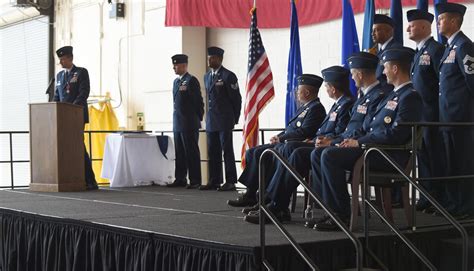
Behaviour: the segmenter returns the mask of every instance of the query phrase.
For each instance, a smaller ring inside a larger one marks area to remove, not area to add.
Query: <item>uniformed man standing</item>
[[[204,112],[204,106],[199,82],[195,77],[188,73],[188,56],[183,54],[177,54],[172,57],[173,68],[178,77],[174,80],[173,87],[173,99],[174,103],[173,122],[173,127],[176,158],[175,165],[175,181],[167,186],[174,187],[186,186],[187,189],[193,189],[198,188],[201,184],[201,176],[200,153],[198,144],[200,123],[202,120]],[[191,182],[187,185],[186,174]]]
[[[89,121],[87,101],[90,91],[90,83],[87,69],[73,65],[73,46],[65,46],[55,51],[58,57],[63,70],[58,73],[56,77],[56,90],[52,101],[70,103],[83,106],[84,123],[88,123]],[[93,190],[98,189],[90,158],[85,148],[85,172],[86,190]]]
[[[460,30],[466,9],[463,5],[452,3],[436,4],[438,15],[438,28],[440,33],[449,40],[439,68],[439,114],[440,122],[474,122],[474,51],[472,41]],[[445,176],[470,175],[474,174],[474,163],[472,157],[474,150],[473,140],[474,136],[473,127],[441,127],[443,141],[446,154],[445,163]],[[474,183],[472,179],[458,181],[450,180],[446,184],[447,200],[446,209],[457,218],[461,219],[474,215],[474,198],[472,194]]]
[[[416,51],[411,70],[411,77],[413,84],[415,90],[421,95],[423,103],[423,110],[422,121],[427,122],[439,122],[438,100],[439,94],[439,68],[440,60],[444,52],[444,46],[434,40],[431,34],[431,26],[434,16],[426,11],[414,9],[407,12],[408,25],[407,30],[409,38],[416,42]],[[440,159],[441,155],[441,142],[438,127],[423,127],[423,137],[422,148],[418,154],[419,172],[419,176],[423,178],[441,176],[440,168],[443,168],[443,164]],[[444,192],[440,184],[428,181],[422,183],[431,195],[440,201]],[[420,196],[420,199],[416,206],[417,210],[432,213],[434,210],[430,203],[424,197]]]
[[[377,67],[376,74],[377,78],[382,84],[386,84],[386,77],[383,73],[383,63],[381,57],[384,51],[390,48],[402,46],[396,42],[393,37],[394,33],[394,27],[395,25],[393,19],[385,15],[379,14],[375,14],[374,19],[372,31],[372,38],[374,43],[377,44],[377,55],[380,61]]]
[[[241,110],[241,96],[236,75],[224,67],[222,65],[224,50],[217,47],[208,47],[208,63],[210,68],[209,72],[205,74],[204,79],[208,101],[208,109],[206,119],[206,126],[208,150],[209,162],[209,179],[207,184],[200,187],[201,191],[202,190],[234,191],[237,180],[237,176],[233,146],[233,137],[232,132],[234,125],[238,123]],[[222,156],[224,157],[225,173],[225,183],[221,186],[223,182],[222,163]]]

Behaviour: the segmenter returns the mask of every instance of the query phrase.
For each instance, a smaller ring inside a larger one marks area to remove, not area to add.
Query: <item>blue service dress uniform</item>
[[[378,83],[369,89],[365,95],[358,98],[350,111],[350,119],[343,133],[333,138],[331,145],[336,144],[347,138],[359,137],[364,134],[363,126],[369,124],[375,112],[380,101],[384,99],[386,94],[390,90],[384,85]],[[269,196],[273,201],[277,202],[282,206],[288,206],[292,192],[299,184],[294,178],[286,169],[279,165],[277,170],[267,190]],[[305,176],[312,167],[312,163],[310,159],[311,153],[318,149],[324,149],[324,147],[320,148],[315,148],[313,143],[313,146],[296,148],[291,154],[288,159],[289,162],[301,176]],[[317,193],[321,194],[321,185],[312,177],[312,188]],[[311,171],[311,176],[320,173]]]
[[[321,136],[332,138],[339,136],[345,129],[350,119],[350,112],[355,100],[350,96],[341,96],[338,101],[334,103],[317,132],[312,142],[294,141],[287,142],[287,143],[278,145],[275,149],[285,158],[291,162],[289,158],[294,152],[299,151],[298,154],[302,154],[304,157],[305,150],[313,149],[317,138]],[[270,167],[270,172],[274,172],[274,174],[268,176],[267,192],[271,193],[274,191],[278,181],[281,181],[282,175],[288,172],[278,160],[274,159]],[[308,163],[304,163],[297,165],[292,164],[292,165],[301,169],[301,175],[305,176],[309,169]],[[309,153],[307,158],[309,159]]]
[[[238,123],[241,110],[241,96],[236,75],[227,69],[221,66],[213,77],[211,70],[204,77],[208,101],[208,110],[206,118],[206,127],[208,148],[209,164],[209,185],[219,186],[223,182],[222,169],[222,153],[224,157],[225,173],[226,182],[231,183],[236,183],[237,177],[234,152],[233,147],[233,139],[232,132],[234,125]]]
[[[291,141],[280,145],[275,148],[284,158],[288,159],[292,152],[296,149],[302,147],[314,147],[314,143],[317,137],[323,136],[325,137],[334,138],[340,135],[345,129],[350,119],[350,112],[355,100],[350,96],[341,96],[339,100],[333,104],[329,112],[328,112],[321,125],[318,129],[312,143],[300,141]]]
[[[285,130],[277,135],[279,137],[280,143],[274,144],[265,144],[247,150],[245,154],[246,166],[238,181],[247,187],[247,193],[250,197],[254,196],[258,188],[259,172],[259,160],[261,155],[266,149],[273,148],[286,144],[285,142],[300,141],[313,137],[317,130],[321,125],[326,116],[326,112],[323,105],[320,102],[319,98],[317,98],[301,106],[297,111],[294,118],[290,120]],[[265,160],[265,165],[267,166],[273,162],[271,158]],[[268,179],[273,175],[267,174]]]
[[[199,81],[195,77],[188,73],[175,79],[173,85],[173,99],[174,103],[173,122],[173,128],[175,144],[176,161],[175,174],[176,182],[186,184],[186,178],[187,172],[191,185],[201,184],[201,177],[200,154],[198,143],[200,123],[202,121],[204,112],[204,105],[200,89]]]
[[[405,122],[415,122],[421,120],[422,103],[421,98],[415,90],[410,82],[396,91],[392,91],[385,100],[380,103],[368,127],[363,127],[367,133],[357,139],[360,146],[367,143],[378,144],[397,145],[406,144],[411,138],[411,128],[407,126],[399,126],[398,123]],[[330,147],[323,150],[320,156],[316,154],[312,156],[312,161],[316,167],[315,169],[321,173],[321,194],[323,199],[337,214],[343,218],[348,218],[350,215],[350,201],[346,181],[345,170],[352,170],[355,163],[361,156],[364,151],[360,148],[346,148]],[[390,169],[389,164],[378,155],[373,155],[369,157],[371,164],[371,168],[378,170],[385,170]],[[392,151],[388,153],[398,164],[404,165],[408,162],[409,153],[404,151]]]
[[[384,49],[381,49],[377,51],[377,56],[379,59],[379,64],[377,65],[376,74],[376,78],[383,84],[387,84],[387,79],[385,74],[383,74],[384,66],[382,59],[382,56],[385,51],[392,48],[401,47],[401,45],[394,39],[392,39],[386,46]]]
[[[83,106],[84,123],[88,123],[89,119],[87,101],[90,91],[90,81],[87,69],[73,65],[70,71],[64,70],[59,72],[56,76],[56,88],[53,101],[60,102],[71,103],[77,105]],[[89,156],[84,146],[85,154],[85,180],[88,188],[96,188],[97,186],[94,173],[92,168],[92,164]]]
[[[439,71],[439,118],[440,122],[474,122],[474,50],[472,42],[461,30],[457,34],[447,47],[440,62]],[[474,152],[474,146],[473,142],[474,134],[472,127],[441,127],[445,156],[444,176],[469,175],[474,174],[474,161],[471,156]],[[454,214],[474,214],[473,179],[461,181],[450,180],[446,185],[447,199],[448,201],[446,205],[447,210]]]
[[[439,94],[439,67],[440,61],[445,49],[443,45],[435,41],[433,37],[430,37],[415,54],[411,70],[411,77],[414,88],[420,95],[422,99],[423,105],[422,122],[439,122],[439,104],[438,100]],[[428,177],[439,177],[443,173],[439,170],[443,167],[442,159],[440,159],[442,150],[440,136],[438,127],[423,127],[423,140],[421,148],[418,154],[419,176],[423,178]],[[422,185],[438,200],[443,192],[439,183],[431,182],[423,182]],[[421,196],[420,206],[428,204],[425,198]]]

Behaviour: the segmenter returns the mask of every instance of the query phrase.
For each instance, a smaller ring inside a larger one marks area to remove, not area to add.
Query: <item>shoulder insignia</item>
[[[463,60],[463,64],[465,73],[470,75],[474,74],[474,57],[472,57],[468,55],[466,55]]]

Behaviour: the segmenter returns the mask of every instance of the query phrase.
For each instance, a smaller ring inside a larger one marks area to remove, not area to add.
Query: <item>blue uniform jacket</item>
[[[206,131],[212,132],[215,131],[221,131],[232,130],[239,120],[241,109],[241,96],[236,75],[232,72],[221,66],[213,80],[210,70],[204,77],[205,84],[208,101],[208,110],[206,118]]]
[[[364,123],[367,127],[369,125],[377,109],[378,104],[382,101],[391,90],[385,85],[378,83],[369,90],[368,93],[358,99],[354,104],[350,113],[351,117],[349,122],[344,132],[338,137],[333,140],[330,144],[336,144],[342,142],[342,140],[350,138],[356,138],[361,136],[365,133],[363,129]]]
[[[379,58],[379,64],[377,65],[376,74],[377,80],[379,80],[382,84],[386,84],[387,80],[385,74],[383,74],[384,67],[382,59],[382,55],[385,50],[392,48],[401,47],[401,45],[393,39],[392,39],[383,50],[379,50],[377,53],[377,57]]]
[[[357,138],[359,145],[367,143],[397,145],[405,144],[411,139],[411,127],[397,125],[402,122],[417,122],[421,120],[422,110],[422,103],[420,95],[413,89],[413,85],[410,83],[401,88],[397,92],[393,91],[379,104],[372,120],[368,126],[364,126],[364,130],[368,132],[364,136]]]
[[[439,119],[439,115],[438,111],[439,105],[438,101],[439,93],[439,68],[440,60],[443,55],[445,49],[443,45],[435,41],[433,37],[429,38],[423,46],[415,55],[411,70],[411,76],[414,88],[422,97],[423,105],[423,112],[422,121],[433,122],[437,122]]]
[[[56,79],[56,88],[54,97],[52,101],[70,103],[83,106],[84,118],[84,122],[88,124],[89,120],[87,101],[90,91],[90,82],[88,73],[87,69],[73,65],[73,66],[66,79],[66,70],[61,71],[57,74]]]
[[[202,121],[204,112],[204,105],[200,89],[200,85],[198,79],[187,72],[181,79],[179,77],[174,80],[173,87],[173,99],[174,103],[173,122],[173,131],[177,132],[192,131],[198,130],[201,126],[200,121]]]
[[[474,52],[471,40],[460,31],[454,39],[450,46],[446,48],[439,67],[439,117],[441,122],[469,122],[474,121],[474,110],[473,106],[474,92]],[[442,127],[442,129],[450,130],[452,127]]]
[[[277,135],[281,143],[287,140],[303,140],[311,138],[315,135],[317,130],[320,126],[326,116],[326,112],[324,106],[320,102],[319,98],[317,98],[312,101],[300,107],[297,111],[294,117],[289,121],[288,125],[284,131]]]
[[[355,100],[350,96],[342,96],[331,108],[317,132],[316,135],[317,136],[335,137],[342,133],[345,129],[350,119],[350,112]]]

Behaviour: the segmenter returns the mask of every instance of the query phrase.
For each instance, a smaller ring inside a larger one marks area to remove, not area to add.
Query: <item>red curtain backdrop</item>
[[[250,10],[253,5],[253,0],[167,0],[165,26],[198,26],[228,28],[248,28],[250,23]],[[342,9],[340,0],[295,0],[298,8],[299,26],[315,24],[341,17]],[[289,27],[290,19],[290,0],[257,0],[258,20],[258,24],[259,28],[285,28]],[[362,13],[364,10],[365,0],[351,0],[354,13]],[[390,0],[375,0],[376,9],[388,9],[390,6]],[[403,6],[411,6],[416,7],[416,0],[402,0]],[[467,2],[467,0],[451,0],[448,2]],[[432,0],[429,4],[433,4]]]

